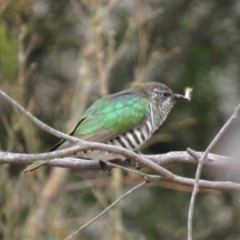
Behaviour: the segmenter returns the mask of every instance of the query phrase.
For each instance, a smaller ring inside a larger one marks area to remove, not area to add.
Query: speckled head
[[[150,82],[146,83],[143,83],[135,86],[138,92],[142,93],[145,97],[147,97],[154,106],[156,106],[160,113],[163,118],[165,119],[177,100],[187,100],[183,95],[179,94],[175,94],[170,88],[163,84],[158,82]]]

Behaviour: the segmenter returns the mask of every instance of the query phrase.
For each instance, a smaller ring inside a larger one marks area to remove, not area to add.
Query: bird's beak
[[[174,94],[174,98],[177,100],[189,101],[189,99],[184,96],[180,94]]]

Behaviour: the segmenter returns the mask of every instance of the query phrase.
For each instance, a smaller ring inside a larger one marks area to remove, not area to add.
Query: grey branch
[[[62,167],[72,169],[77,169],[82,171],[91,170],[101,170],[98,160],[87,160],[75,158],[66,157],[62,158],[59,157],[68,155],[76,151],[82,147],[79,146],[73,146],[73,147],[53,152],[38,154],[21,154],[5,152],[0,152],[0,163],[19,164],[27,164],[32,163],[36,160],[43,159],[52,159],[46,165],[57,167]],[[156,155],[142,155],[142,158],[147,159],[155,164],[164,166],[168,166],[172,164],[180,163],[184,163],[197,164],[198,162],[194,159],[186,152],[169,152],[171,153]],[[228,191],[240,191],[240,184],[235,183],[231,182],[216,182],[201,180],[199,186],[201,188],[221,190]],[[218,155],[213,154],[209,154],[206,162],[205,163],[206,166],[216,166],[221,167],[228,168],[230,159],[230,157],[226,157]],[[174,175],[173,179],[169,179],[164,176],[160,179],[167,181],[179,183],[183,185],[190,186],[194,186],[194,180],[192,179],[182,177]],[[114,161],[117,165],[128,167],[132,167],[135,166],[127,161]],[[201,156],[204,153],[198,152]]]
[[[29,164],[34,162],[40,159],[51,159],[46,165],[57,167],[71,168],[83,170],[100,170],[99,160],[87,160],[78,158],[74,158],[64,157],[71,155],[83,148],[80,146],[73,146],[68,148],[51,152],[36,154],[30,154],[12,153],[8,152],[0,151],[0,163],[17,164]],[[152,161],[161,166],[169,166],[169,165],[182,163],[187,164],[197,164],[198,162],[186,152],[170,152],[165,154],[151,155],[142,155],[143,157]],[[214,154],[209,154],[207,160],[204,164],[207,166],[214,166],[224,168],[228,168],[231,158],[227,156],[218,155]],[[117,164],[130,167],[134,166],[126,161],[115,161]],[[203,152],[197,152],[198,154],[203,155]]]
[[[88,222],[82,226],[76,231],[65,239],[65,240],[69,240],[73,238],[75,236],[81,231],[91,224],[92,223],[98,219],[105,213],[109,210],[124,198],[126,197],[133,192],[139,188],[146,184],[146,182],[141,182],[141,183],[132,188],[116,200],[106,208],[99,214],[95,217],[93,218]]]

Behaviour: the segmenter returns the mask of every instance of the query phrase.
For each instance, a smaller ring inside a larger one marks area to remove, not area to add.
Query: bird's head
[[[185,101],[189,101],[189,99],[184,96],[180,94],[175,94],[170,88],[165,85],[161,83],[155,82],[149,82],[147,83],[143,83],[143,85],[142,85],[145,89],[149,99],[154,106],[158,106],[157,107],[161,116],[165,119],[170,111],[173,107],[176,101],[181,100]]]

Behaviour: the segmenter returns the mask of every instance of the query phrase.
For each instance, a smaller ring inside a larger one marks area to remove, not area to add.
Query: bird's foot
[[[111,167],[108,166],[107,163],[101,160],[99,160],[99,164],[103,172],[104,170],[104,172],[107,171],[111,171]]]
[[[141,169],[141,165],[137,162],[133,161],[129,159],[126,159],[127,163],[130,165],[134,166],[136,169],[136,170],[140,170]]]
[[[140,163],[136,162],[134,162],[134,163],[136,170],[140,170],[141,168],[141,167]],[[134,152],[139,155],[143,155],[142,154],[140,151],[136,150]]]
[[[135,165],[136,170],[140,170],[141,169],[141,165],[137,162],[134,163]]]

